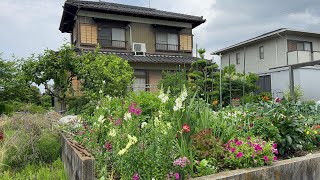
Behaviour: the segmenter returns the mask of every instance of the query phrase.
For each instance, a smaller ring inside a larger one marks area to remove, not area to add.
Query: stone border
[[[68,138],[61,133],[61,157],[64,164],[64,168],[70,180],[94,180],[95,178],[95,162],[93,157],[80,145],[74,142],[69,138]]]
[[[260,167],[256,168],[242,169],[224,172],[208,176],[196,178],[193,180],[320,180],[320,153],[316,154],[310,154],[306,156],[276,162],[271,166]]]

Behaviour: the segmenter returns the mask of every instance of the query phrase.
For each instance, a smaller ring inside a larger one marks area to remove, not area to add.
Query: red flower
[[[110,152],[112,149],[112,144],[110,142],[106,142],[105,145],[106,150]]]
[[[184,124],[182,128],[183,128],[183,132],[187,132],[186,133],[190,132],[190,127],[186,124]]]

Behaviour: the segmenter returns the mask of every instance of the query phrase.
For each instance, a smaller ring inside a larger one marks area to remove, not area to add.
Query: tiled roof
[[[163,55],[155,55],[147,54],[144,56],[136,56],[132,53],[122,53],[106,52],[102,52],[100,53],[107,54],[114,54],[126,60],[130,63],[142,63],[161,64],[191,64],[192,62],[197,60],[199,58],[187,56],[183,56]],[[84,52],[90,52],[85,50]]]
[[[134,15],[142,15],[156,17],[160,17],[176,19],[184,20],[197,21],[202,22],[206,21],[203,18],[203,17],[188,15],[183,14],[164,11],[159,10],[152,8],[150,8],[135,6],[121,4],[106,2],[83,1],[76,0],[70,0],[66,1],[66,3],[67,4],[73,5],[81,8],[98,9],[114,12],[123,13],[128,13]]]
[[[196,16],[177,13],[164,11],[155,9],[154,8],[150,8],[135,6],[121,4],[106,2],[86,1],[78,0],[67,0],[64,5],[64,10],[60,24],[59,29],[63,32],[69,32],[72,28],[74,21],[74,16],[76,16],[78,9],[82,9],[90,11],[97,11],[130,16],[147,18],[163,20],[176,21],[191,23],[193,28],[198,26],[206,21],[202,16]]]

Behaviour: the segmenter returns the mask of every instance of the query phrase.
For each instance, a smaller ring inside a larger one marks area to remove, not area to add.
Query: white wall
[[[320,100],[320,85],[319,81],[320,73],[320,68],[318,67],[304,67],[306,68],[295,69],[294,72],[294,82],[296,86],[300,86],[304,94],[303,100],[315,100],[317,101]],[[283,92],[288,91],[289,87],[289,73],[287,69],[283,70],[282,70],[271,72],[271,85],[273,93],[273,95],[276,95],[276,91],[280,92],[281,91]],[[282,97],[280,93],[278,94],[281,98]]]

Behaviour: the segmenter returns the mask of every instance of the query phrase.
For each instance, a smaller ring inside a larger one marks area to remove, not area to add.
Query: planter
[[[320,153],[316,154],[310,154],[306,156],[275,162],[272,166],[253,168],[245,169],[241,169],[232,171],[224,172],[208,176],[196,178],[193,180],[253,180],[318,180],[320,177]]]
[[[232,106],[238,107],[239,105],[240,107],[241,102],[240,98],[235,98],[231,99],[231,102],[230,102]]]
[[[95,168],[94,159],[85,149],[85,148],[68,138],[65,135],[61,134],[61,157],[64,164],[64,168],[70,180],[94,180],[95,178]]]

